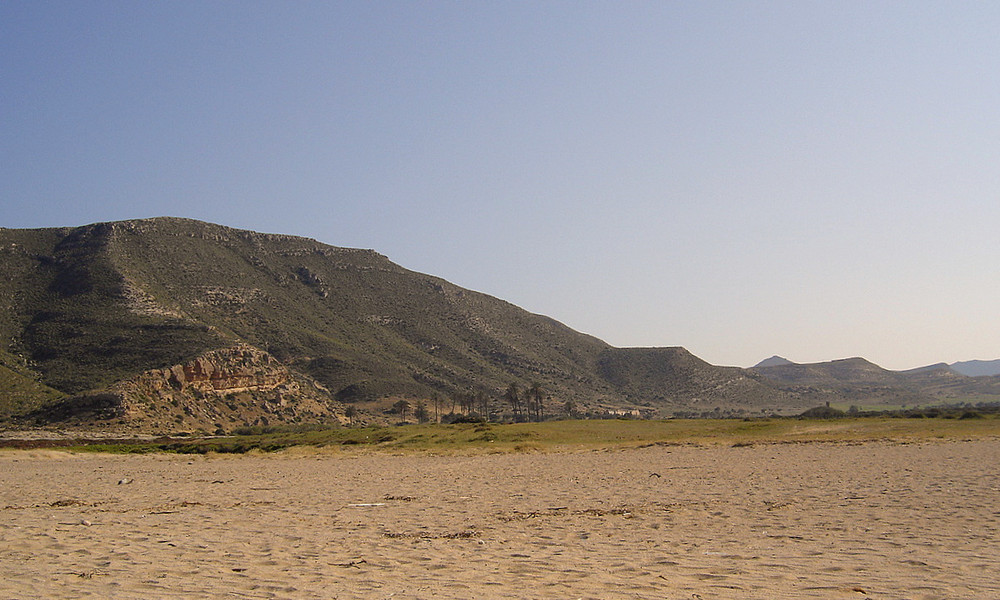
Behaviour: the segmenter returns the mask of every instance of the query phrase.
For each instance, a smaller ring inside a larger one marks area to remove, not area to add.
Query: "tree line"
[[[553,410],[551,399],[541,384],[533,381],[530,386],[523,388],[516,383],[511,383],[506,389],[499,400],[482,390],[455,393],[446,398],[436,393],[428,399],[419,399],[413,403],[406,399],[400,399],[393,404],[388,412],[399,415],[400,421],[405,421],[410,415],[419,422],[452,422],[468,419],[474,419],[486,421],[512,420],[516,422],[541,421],[551,418],[563,416],[574,417],[576,413],[575,403],[568,401]],[[346,415],[352,421],[355,413]]]

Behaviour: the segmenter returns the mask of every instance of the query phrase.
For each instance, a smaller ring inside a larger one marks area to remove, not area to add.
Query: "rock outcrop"
[[[248,345],[240,345],[210,352],[190,362],[167,369],[149,371],[139,376],[147,385],[162,389],[164,382],[174,389],[181,390],[188,388],[194,388],[204,392],[221,392],[260,391],[273,389],[290,381],[290,372],[267,353]]]
[[[77,395],[48,410],[48,418],[74,424],[92,423],[121,429],[156,431],[227,431],[242,425],[267,425],[273,423],[319,422],[338,423],[342,421],[343,409],[320,384],[288,369],[267,352],[246,344],[211,351],[188,362],[161,369],[153,369],[119,382],[98,393]]]

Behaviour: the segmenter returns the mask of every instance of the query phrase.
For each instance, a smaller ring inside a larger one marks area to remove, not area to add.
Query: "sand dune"
[[[746,447],[664,447],[596,452],[462,456],[402,456],[339,453],[225,457],[71,455],[53,452],[1,452],[0,466],[0,598],[624,598],[715,599],[777,598],[980,599],[1000,597],[1000,440],[914,444],[793,444]]]

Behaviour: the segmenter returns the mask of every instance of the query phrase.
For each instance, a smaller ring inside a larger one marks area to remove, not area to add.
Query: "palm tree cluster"
[[[532,420],[541,422],[544,418],[544,391],[539,383],[535,382],[526,390],[521,391],[516,383],[510,383],[504,395],[505,401],[510,405],[515,421],[523,421]]]

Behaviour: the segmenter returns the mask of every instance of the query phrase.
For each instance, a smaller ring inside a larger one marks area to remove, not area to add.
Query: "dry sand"
[[[0,452],[0,598],[609,598],[724,599],[767,598],[987,599],[1000,597],[1000,440],[899,445],[881,443],[768,445],[749,447],[664,447],[596,452],[463,456],[333,454],[221,457],[71,455],[53,452]]]

